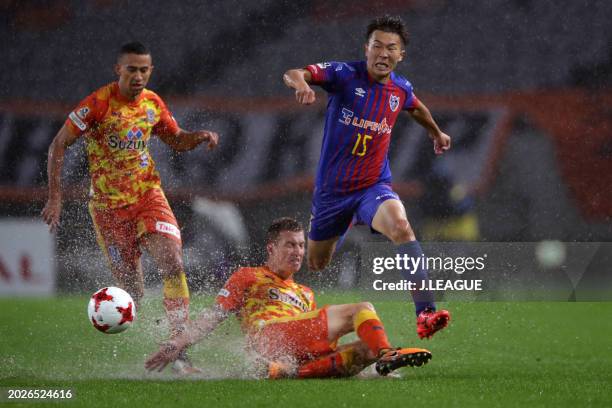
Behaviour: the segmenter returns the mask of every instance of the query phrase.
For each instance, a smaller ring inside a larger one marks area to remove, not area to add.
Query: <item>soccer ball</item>
[[[88,309],[89,320],[97,330],[109,334],[119,333],[127,329],[132,325],[136,315],[133,299],[126,291],[117,287],[107,287],[99,290],[93,294],[89,302]]]

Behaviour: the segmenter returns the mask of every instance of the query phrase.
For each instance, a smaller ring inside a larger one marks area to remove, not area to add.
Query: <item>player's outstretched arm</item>
[[[409,111],[413,119],[427,130],[430,137],[434,143],[434,150],[435,154],[440,155],[445,151],[450,149],[451,145],[451,137],[441,131],[431,114],[428,108],[419,100],[418,100],[415,108]]]
[[[181,152],[191,150],[203,143],[206,143],[209,151],[214,149],[218,144],[219,136],[215,131],[203,130],[191,132],[180,129],[176,135],[159,135],[160,139],[167,144],[173,149]]]
[[[51,232],[55,232],[59,224],[62,207],[61,180],[61,175],[66,148],[73,144],[79,136],[72,133],[65,124],[54,138],[48,149],[48,161],[47,165],[48,181],[48,199],[45,206],[41,212],[44,222],[48,224]]]
[[[310,71],[303,69],[290,69],[283,76],[283,80],[286,85],[287,86],[295,90],[296,101],[301,104],[308,105],[314,103],[316,98],[314,90],[309,85],[312,79]]]
[[[217,305],[212,308],[203,310],[195,320],[190,321],[186,330],[182,333],[170,340],[161,344],[159,350],[148,358],[145,363],[145,368],[150,371],[156,370],[161,371],[170,363],[177,359],[182,350],[198,342],[215,330],[218,325],[228,317],[228,313],[220,309]]]

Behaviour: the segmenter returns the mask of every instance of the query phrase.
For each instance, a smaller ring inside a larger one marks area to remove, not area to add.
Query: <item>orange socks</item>
[[[342,366],[342,356],[338,353],[334,353],[330,355],[316,360],[314,360],[306,363],[298,368],[298,378],[323,378],[337,376],[339,375],[338,368]]]
[[[348,347],[341,351],[339,351],[312,361],[306,362],[298,368],[297,377],[300,378],[317,378],[342,377],[353,375],[356,371],[352,368],[354,364],[360,364],[355,358],[357,353],[353,347]],[[358,367],[357,371],[361,370],[364,367]]]
[[[392,348],[388,339],[383,325],[376,313],[369,309],[363,309],[354,316],[353,321],[355,330],[358,336],[368,347],[373,353],[377,356],[381,350]]]

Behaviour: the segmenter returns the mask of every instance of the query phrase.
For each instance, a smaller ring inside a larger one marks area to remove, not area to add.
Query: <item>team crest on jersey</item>
[[[391,111],[395,112],[399,106],[399,102],[400,100],[399,96],[393,95],[393,93],[390,97],[389,102],[389,104]]]
[[[148,167],[149,163],[149,157],[147,153],[146,152],[142,152],[140,156],[141,161],[140,163],[140,167],[143,168]]]
[[[154,124],[155,122],[155,112],[154,110],[149,108],[149,109],[146,110],[147,120],[150,124]]]
[[[143,135],[143,131],[139,128],[135,126],[127,132],[127,136],[128,140],[139,140],[141,139]]]

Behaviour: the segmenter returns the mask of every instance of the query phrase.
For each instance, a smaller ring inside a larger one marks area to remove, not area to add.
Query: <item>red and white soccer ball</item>
[[[125,291],[117,287],[107,287],[101,289],[93,294],[89,302],[88,309],[89,320],[97,330],[109,334],[119,333],[130,327],[133,323],[136,317],[136,313],[134,303],[132,297]]]

